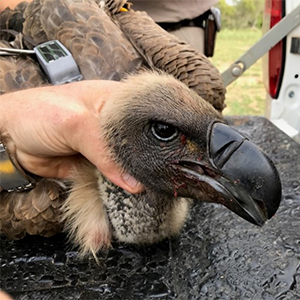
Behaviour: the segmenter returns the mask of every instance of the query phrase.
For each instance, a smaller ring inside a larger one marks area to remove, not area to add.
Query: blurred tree
[[[226,0],[219,0],[218,7],[220,8],[222,16],[222,24],[223,28],[245,28],[254,27],[261,28],[262,24],[262,18],[264,3],[264,1],[260,0],[233,0],[233,5],[228,5]]]

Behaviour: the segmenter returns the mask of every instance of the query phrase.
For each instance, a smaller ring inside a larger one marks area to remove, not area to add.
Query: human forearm
[[[85,157],[91,162],[107,177],[113,182],[128,191],[133,193],[141,191],[141,186],[126,173],[122,172],[113,160],[102,138],[99,122],[102,108],[106,101],[110,101],[112,92],[117,90],[122,83],[111,81],[101,81],[85,81],[59,86],[50,86],[20,91],[0,96],[0,133],[8,148],[12,150],[21,166],[26,170],[39,176],[64,178],[68,176],[74,164]]]
[[[105,89],[106,81],[98,81],[90,82],[86,81],[68,85],[43,87],[10,93],[0,96],[0,104],[1,108],[0,117],[0,133],[2,138],[6,143],[11,152],[15,153],[21,165],[28,171],[42,176],[53,177],[66,177],[75,155],[80,151],[92,161],[91,155],[84,153],[93,145],[97,144],[97,148],[100,148],[99,141],[92,137],[88,141],[86,137],[95,132],[98,125],[98,113],[104,99],[109,98],[109,90]],[[63,161],[58,160],[59,156]],[[48,167],[51,160],[52,164]],[[51,159],[56,156],[55,160]]]
[[[24,1],[29,2],[33,1],[31,0],[1,0],[0,3],[0,12],[4,10],[7,6],[8,7],[12,9],[17,5],[22,2]]]

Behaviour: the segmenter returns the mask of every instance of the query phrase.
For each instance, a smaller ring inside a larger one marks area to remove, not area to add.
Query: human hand
[[[1,0],[0,3],[0,12],[4,10],[7,6],[8,7],[12,9],[17,5],[23,1],[24,0]],[[33,0],[26,0],[27,2],[31,2]]]
[[[109,101],[111,94],[123,83],[111,81],[85,81],[59,86],[50,86],[14,92],[0,96],[0,133],[6,145],[10,151],[15,153],[18,163],[26,170],[34,174],[44,177],[67,178],[74,164],[86,158],[92,163],[112,182],[131,193],[137,193],[142,191],[142,185],[127,173],[122,171],[113,160],[101,136],[101,129],[99,125],[99,118],[101,118],[101,109],[106,101]]]
[[[0,291],[0,300],[13,300],[8,294],[1,290]]]

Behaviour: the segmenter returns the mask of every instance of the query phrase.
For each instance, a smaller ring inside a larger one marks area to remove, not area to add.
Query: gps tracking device
[[[70,52],[66,48],[66,47],[57,40],[52,40],[39,45],[34,48],[34,52],[35,52],[41,66],[48,77],[49,81],[54,85],[58,85],[71,82],[78,81],[83,79],[83,77],[79,70],[77,65]]]
[[[49,41],[37,46],[32,50],[8,48],[0,47],[0,55],[13,55],[28,54],[26,55],[36,54],[40,65],[46,74],[49,80],[53,85],[57,85],[82,80],[83,77],[79,70],[77,65],[70,52],[57,40]],[[0,139],[0,171],[1,175],[0,182],[0,188],[2,188],[8,192],[21,192],[35,188],[35,180],[24,171]]]
[[[79,70],[77,65],[72,55],[64,45],[57,40],[53,40],[44,43],[37,46],[32,50],[18,49],[12,48],[0,47],[0,55],[13,55],[28,54],[26,55],[36,54],[40,65],[46,74],[50,82],[54,85],[58,85],[82,80],[83,77]]]

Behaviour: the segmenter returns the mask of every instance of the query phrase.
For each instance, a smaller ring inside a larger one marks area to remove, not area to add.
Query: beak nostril
[[[222,123],[214,123],[210,132],[208,148],[208,152],[209,156],[213,163],[217,168],[221,169],[235,151],[242,145],[246,138],[237,131],[230,127]]]
[[[277,210],[281,200],[282,191],[281,190],[281,182],[275,166],[271,160],[254,144],[234,129],[222,123],[214,123],[209,133],[209,141],[207,151],[210,161],[221,177],[215,178],[223,187],[223,190],[215,183],[221,194],[232,194],[235,203],[229,201],[224,205],[247,220],[257,225],[262,225],[266,220],[271,218]]]
[[[224,165],[229,159],[234,152],[242,145],[243,141],[244,140],[239,140],[241,141],[231,141],[223,146],[223,147],[219,149],[214,153],[210,153],[210,155],[213,161],[214,165],[220,169],[222,169]]]

